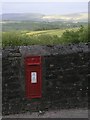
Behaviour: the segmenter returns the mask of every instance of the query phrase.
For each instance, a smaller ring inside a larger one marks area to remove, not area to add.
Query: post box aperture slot
[[[34,64],[30,63],[27,63],[28,66],[31,66],[40,65],[40,63],[32,63]]]

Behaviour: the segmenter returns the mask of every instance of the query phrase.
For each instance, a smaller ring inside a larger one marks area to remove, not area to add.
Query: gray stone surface
[[[88,71],[88,68],[90,64],[90,58],[89,60],[90,50],[87,44],[80,44],[72,45],[74,44],[69,44],[69,45],[43,46],[36,45],[32,46],[8,47],[4,49],[3,50],[3,60],[2,64],[3,70],[2,77],[3,75],[3,85],[2,83],[3,91],[3,114],[11,114],[20,113],[28,111],[48,110],[50,109],[71,108],[88,107],[88,78],[90,74],[90,71]],[[43,92],[43,97],[40,99],[30,100],[26,100],[25,97],[25,68],[24,61],[25,57],[30,56],[35,55],[39,55],[43,56],[43,62],[44,60],[43,67],[43,84],[44,82],[43,87],[44,87]]]
[[[41,111],[37,112],[33,112],[33,113],[28,112],[21,114],[9,115],[2,118],[78,118],[76,119],[81,118],[88,118],[88,110],[86,109],[71,109],[67,110],[63,109],[64,110],[53,110],[47,111],[43,113]]]
[[[52,45],[54,46],[49,45],[45,46],[36,45],[28,46],[20,46],[20,52],[23,53],[21,54],[25,56],[34,55],[43,55],[41,56],[50,55],[56,55],[69,54],[81,52],[81,53],[86,52],[88,52],[90,49],[88,49],[88,44],[82,44],[84,43],[80,44],[76,44],[62,45],[54,45],[56,46]]]

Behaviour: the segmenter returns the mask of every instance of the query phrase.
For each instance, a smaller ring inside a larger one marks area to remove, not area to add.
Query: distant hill
[[[2,16],[2,20],[6,20],[7,22],[7,20],[12,21],[38,21],[43,20],[41,19],[45,16],[44,15],[35,13],[11,13],[7,14],[3,14]]]
[[[73,22],[87,22],[88,20],[88,13],[75,13],[75,14],[61,15],[53,15],[43,16],[43,20],[54,21],[60,21]]]
[[[57,21],[72,22],[87,22],[88,20],[88,13],[77,13],[73,14],[61,15],[47,15],[35,13],[10,13],[8,14],[3,14],[2,16],[2,20],[5,21],[50,21],[48,22]]]

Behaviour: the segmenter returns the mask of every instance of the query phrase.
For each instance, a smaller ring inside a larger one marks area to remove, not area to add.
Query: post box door
[[[31,65],[30,67],[29,65],[28,73],[28,77],[29,75],[28,80],[29,90],[29,94],[30,98],[37,98],[41,97],[41,69],[39,65]]]
[[[25,59],[26,74],[26,98],[30,99],[33,98],[41,98],[42,96],[42,67],[41,60],[42,62],[41,57],[42,56],[30,56],[26,58]]]

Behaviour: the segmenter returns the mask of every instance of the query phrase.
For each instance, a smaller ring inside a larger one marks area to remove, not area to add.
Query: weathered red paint
[[[40,56],[28,56],[30,57],[26,57],[25,60],[25,64],[26,78],[26,98],[30,99],[33,98],[41,98],[42,96],[42,57]],[[36,83],[31,83],[33,82],[33,76],[31,75],[34,75],[34,81]],[[36,76],[36,79],[35,78]],[[36,82],[35,81],[36,80]]]

